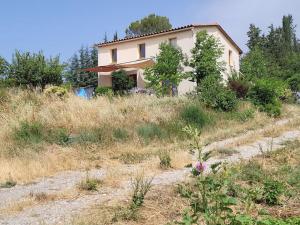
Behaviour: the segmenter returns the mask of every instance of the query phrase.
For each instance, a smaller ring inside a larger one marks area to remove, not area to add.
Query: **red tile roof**
[[[120,39],[112,41],[104,42],[97,44],[96,45],[96,46],[101,47],[107,46],[118,43],[125,42],[138,39],[143,38],[154,36],[162,35],[163,34],[175,32],[179,31],[188,30],[194,28],[216,27],[220,30],[225,37],[236,47],[240,54],[244,53],[243,52],[241,49],[225,31],[218,23],[213,23],[211,24],[192,24],[180,27],[174,28],[167,30],[163,30],[163,31],[146,34],[131,37],[127,37]]]

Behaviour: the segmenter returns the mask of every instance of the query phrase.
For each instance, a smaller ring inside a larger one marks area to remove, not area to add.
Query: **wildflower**
[[[203,172],[206,168],[206,165],[205,164],[198,161],[195,166],[195,168],[199,173]]]

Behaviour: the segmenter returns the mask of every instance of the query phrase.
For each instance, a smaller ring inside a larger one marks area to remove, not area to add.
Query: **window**
[[[111,51],[112,63],[117,63],[117,49],[112,49]]]
[[[139,44],[139,57],[140,59],[145,58],[146,58],[146,53],[145,44]]]
[[[169,44],[173,46],[174,47],[178,46],[177,45],[177,38],[173,38],[169,39]]]
[[[232,52],[233,51],[229,50],[228,55],[228,62],[229,66],[232,66]]]

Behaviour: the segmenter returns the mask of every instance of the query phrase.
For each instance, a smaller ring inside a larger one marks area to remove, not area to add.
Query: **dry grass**
[[[151,189],[145,199],[145,204],[139,209],[137,220],[128,220],[116,219],[116,215],[127,207],[129,203],[125,200],[121,202],[111,201],[108,202],[104,205],[94,207],[88,210],[85,215],[79,218],[76,218],[72,224],[75,225],[101,225],[114,224],[119,225],[124,224],[135,225],[142,224],[146,225],[161,224],[166,224],[166,223],[177,219],[181,217],[182,212],[187,204],[186,199],[180,198],[176,192],[173,186],[164,186],[164,188],[155,188]]]
[[[71,189],[69,190],[53,194],[48,194],[43,192],[39,193],[31,193],[25,198],[19,201],[13,202],[4,208],[0,208],[0,216],[3,215],[13,215],[23,211],[29,208],[30,208],[41,205],[51,202],[59,200],[64,200],[76,198],[78,196],[78,192],[75,190]]]
[[[144,205],[139,209],[137,217],[131,220],[128,220],[116,217],[120,211],[124,211],[129,204],[129,199],[120,201],[110,200],[102,204],[89,209],[71,223],[74,225],[99,225],[114,224],[118,225],[125,224],[136,225],[141,224],[145,225],[162,224],[181,219],[182,214],[189,204],[188,199],[180,197],[174,186],[160,186],[152,188],[147,196],[146,196]],[[300,144],[300,140],[297,141],[289,142],[283,150],[279,150],[273,153],[269,157],[257,156],[251,162],[245,161],[231,167],[240,174],[243,173],[240,168],[250,163],[257,163],[263,165],[263,170],[269,172],[269,176],[280,180],[284,180],[288,178],[281,179],[281,176],[286,176],[282,169],[288,166],[299,170]],[[296,196],[287,198],[282,200],[282,204],[275,206],[268,206],[265,204],[254,204],[251,208],[249,214],[254,217],[259,216],[258,212],[262,209],[267,210],[271,216],[278,218],[287,218],[300,215],[299,206],[299,197]],[[234,207],[234,210],[244,210],[244,207],[242,201]],[[240,185],[248,185],[247,182],[238,181]],[[188,183],[189,186],[194,188],[193,183]]]
[[[1,124],[0,135],[0,183],[6,180],[10,173],[11,178],[19,183],[30,182],[37,178],[52,175],[59,171],[100,167],[108,168],[114,166],[116,160],[125,163],[124,156],[133,155],[138,155],[137,160],[132,163],[142,163],[146,160],[151,161],[159,150],[171,150],[173,168],[180,168],[189,160],[185,153],[176,152],[173,154],[174,149],[180,149],[185,152],[187,143],[181,133],[180,128],[171,128],[171,137],[151,138],[149,143],[145,143],[138,135],[136,131],[138,126],[149,123],[160,124],[178,120],[178,115],[182,107],[191,101],[185,97],[173,98],[158,98],[150,96],[134,96],[110,99],[102,97],[87,101],[71,94],[65,99],[54,98],[38,93],[14,89],[10,89],[7,95],[7,100],[0,108],[0,120]],[[245,122],[230,118],[226,114],[218,113],[208,110],[207,112],[216,118],[216,123],[203,128],[202,137],[204,144],[240,134],[250,129],[255,129],[273,121],[263,113],[255,112],[255,117]],[[38,143],[30,144],[18,143],[14,138],[15,130],[20,128],[20,124],[24,121],[41,124],[43,129],[47,131],[62,129],[71,137],[77,137],[86,132],[93,132],[96,128],[101,136],[84,137],[91,141],[86,143],[75,142],[71,144],[61,145],[43,140]],[[299,107],[291,106],[285,106],[284,117],[294,117],[300,111]],[[128,135],[128,139],[117,140],[113,135],[115,129],[124,129]],[[246,110],[252,107],[248,103],[242,103],[239,110]]]

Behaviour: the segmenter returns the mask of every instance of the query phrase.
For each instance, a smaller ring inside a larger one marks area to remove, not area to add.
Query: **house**
[[[126,38],[108,42],[97,44],[98,52],[98,70],[93,70],[98,72],[98,82],[99,86],[112,86],[112,79],[111,72],[121,68],[127,71],[128,76],[132,77],[137,88],[145,88],[145,82],[143,74],[144,69],[147,65],[151,65],[152,58],[159,54],[159,45],[163,42],[168,42],[181,48],[184,54],[186,54],[189,58],[191,55],[191,50],[194,46],[197,32],[204,30],[218,38],[223,46],[224,52],[221,58],[226,64],[226,70],[223,74],[224,79],[226,79],[232,70],[239,71],[239,62],[242,51],[238,46],[219,24],[205,24],[200,25],[189,25],[164,31],[133,37]],[[196,85],[195,82],[187,80],[183,80],[177,88],[178,94],[181,95],[193,90]],[[190,68],[183,68],[187,71]]]

